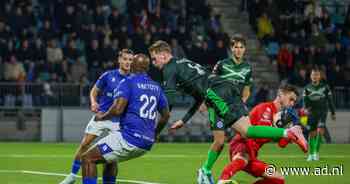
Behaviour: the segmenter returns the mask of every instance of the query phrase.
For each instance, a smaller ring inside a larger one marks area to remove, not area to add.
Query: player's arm
[[[97,113],[95,117],[95,121],[101,121],[105,120],[110,119],[115,116],[120,116],[124,111],[128,103],[128,100],[123,97],[122,97],[115,99],[112,105],[107,112],[103,113]]]
[[[168,102],[166,98],[164,93],[161,91],[159,96],[158,103],[158,112],[160,113],[160,117],[157,124],[156,131],[156,137],[158,136],[165,126],[169,119],[170,115],[169,107]]]
[[[309,92],[306,87],[303,92],[303,100],[304,104],[303,102],[304,106],[303,104],[304,108],[306,108],[307,110],[311,110],[309,109],[311,106],[311,102],[309,98]]]
[[[189,109],[181,119],[173,123],[173,124],[170,128],[170,130],[175,130],[180,128],[194,115],[201,105],[204,99],[203,99],[200,97],[195,95],[191,95],[194,97],[195,101],[191,106]],[[204,74],[204,70],[202,74],[201,68],[197,68],[197,66],[201,66],[200,65],[189,67],[197,70],[198,75],[202,75]],[[178,69],[181,70],[181,69],[182,68]],[[186,67],[188,66],[187,64]],[[185,68],[184,70],[186,70]]]
[[[242,93],[242,100],[245,104],[246,103],[250,96],[250,87],[251,86],[247,85],[245,86],[244,87]]]
[[[253,82],[252,79],[252,69],[250,68],[249,74],[248,72],[245,82],[245,85],[242,92],[242,101],[245,103],[247,103],[247,101],[249,98],[251,94],[251,86]]]
[[[122,79],[124,80],[121,80],[117,87],[114,91],[113,97],[114,99],[113,103],[106,113],[100,113],[96,114],[95,119],[96,121],[100,121],[108,119],[110,119],[115,116],[120,116],[124,111],[127,106],[129,97],[130,97],[131,89],[130,89],[128,81],[126,79]]]
[[[157,124],[156,131],[156,136],[158,136],[161,132],[165,126],[169,119],[170,115],[170,113],[168,107],[166,107],[161,110],[160,111],[160,117]]]
[[[182,119],[181,119],[183,123],[187,123],[190,118],[194,115],[199,108],[203,102],[203,100],[198,98],[196,98],[195,101],[187,112]]]
[[[90,92],[90,98],[91,108],[90,106],[91,111],[97,113],[98,111],[99,106],[97,100],[98,95],[99,97],[100,89],[95,85],[94,85]]]
[[[328,85],[327,87],[327,91],[326,89],[327,95],[327,99],[330,110],[331,111],[332,119],[335,119],[335,106],[332,93],[330,88],[329,87]]]
[[[91,90],[90,93],[89,98],[90,96],[91,110],[91,111],[97,113],[98,111],[99,105],[97,101],[98,95],[99,97],[101,90],[99,89],[104,89],[104,88],[106,85],[107,76],[107,72],[105,73],[103,73],[98,79]]]

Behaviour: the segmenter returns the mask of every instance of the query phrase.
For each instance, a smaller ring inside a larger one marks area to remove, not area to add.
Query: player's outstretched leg
[[[295,143],[306,153],[308,152],[308,145],[306,140],[303,134],[302,129],[300,126],[294,126],[288,129],[287,130],[287,136],[291,141]]]
[[[232,128],[239,132],[242,136],[250,138],[269,138],[273,139],[284,138],[282,137],[288,138],[293,142],[297,144],[304,152],[307,152],[308,148],[307,142],[304,136],[303,135],[302,130],[300,126],[294,126],[290,128],[287,129],[271,127],[267,126],[251,126],[249,118],[247,116],[243,116],[233,124]]]
[[[238,158],[233,160],[227,165],[226,165],[222,172],[218,182],[218,184],[236,184],[237,182],[233,180],[231,180],[231,177],[237,173],[239,171],[244,169],[247,164],[247,162],[246,160],[241,158]]]
[[[79,172],[81,165],[81,155],[88,150],[89,146],[97,136],[92,134],[85,134],[83,139],[76,152],[73,163],[72,162],[71,172],[64,180],[59,183],[62,184],[74,184],[76,180],[78,172]]]

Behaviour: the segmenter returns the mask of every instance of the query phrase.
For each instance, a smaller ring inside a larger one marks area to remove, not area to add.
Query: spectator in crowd
[[[278,68],[279,76],[281,80],[286,79],[288,76],[288,72],[289,74],[292,70],[293,72],[293,56],[288,47],[288,45],[287,43],[283,43],[280,50],[279,51],[277,57]]]
[[[270,59],[272,61],[276,59],[279,51],[280,47],[279,43],[274,31],[272,31],[271,34],[265,37],[266,51],[266,52]]]
[[[4,75],[5,71],[3,59],[4,58],[0,57],[0,81],[1,83],[4,79]]]
[[[212,56],[213,55],[212,51],[209,48],[208,42],[207,41],[203,41],[202,44],[202,52],[201,56],[202,56],[200,60],[201,60],[202,64],[208,68],[208,69],[213,68],[214,68],[215,65],[217,61],[216,62]]]
[[[82,79],[83,76],[87,76],[88,72],[87,73],[87,68],[86,64],[83,60],[83,57],[80,57],[72,64],[70,72],[71,76],[70,76],[73,83],[80,83]]]
[[[254,106],[259,103],[268,101],[269,93],[270,92],[268,84],[264,82],[262,82],[261,86],[255,96],[255,101]]]
[[[80,51],[77,49],[76,42],[74,39],[72,39],[67,42],[67,46],[63,49],[64,58],[65,57],[70,61],[68,62],[72,63],[78,59],[81,55]]]
[[[23,64],[17,61],[17,59],[15,55],[11,55],[9,59],[9,61],[5,62],[4,69],[5,67],[4,79],[7,81],[11,82],[15,82],[24,81],[26,76],[26,72],[25,72]]]
[[[218,39],[216,42],[216,44],[213,50],[213,52],[214,60],[217,61],[222,60],[228,57],[228,54],[226,46],[225,48],[224,40],[222,39]]]
[[[335,78],[342,79],[342,75],[347,59],[347,51],[350,46],[350,33],[347,25],[350,24],[350,11],[344,13],[346,9],[345,4],[340,1],[333,1],[330,3],[315,1],[286,1],[268,0],[264,1],[256,0],[248,2],[249,10],[249,19],[253,29],[257,32],[258,38],[262,40],[263,46],[272,62],[275,57],[278,46],[281,47],[277,55],[277,59],[281,80],[286,78],[296,80],[300,69],[308,71],[314,65],[319,65],[320,67],[327,68],[327,75],[333,75],[329,78],[335,82]],[[292,55],[284,48],[285,44],[290,45],[293,50]],[[339,82],[333,85],[346,85]]]
[[[171,41],[170,45],[171,44],[172,51],[172,55],[177,58],[185,58],[186,56],[184,50],[181,45],[179,45],[177,40],[174,38],[172,38]]]
[[[34,47],[33,48],[34,52],[34,56],[33,61],[44,61],[46,58],[46,51],[45,47],[41,38],[36,38],[38,39],[35,39]]]
[[[311,44],[318,48],[325,47],[325,46],[327,43],[328,42],[324,34],[325,33],[320,32],[319,28],[317,24],[312,24],[312,33],[310,39],[310,44]]]
[[[45,43],[51,39],[54,38],[58,36],[56,31],[52,26],[52,24],[50,20],[49,19],[45,19],[43,25],[43,27],[39,30],[39,34]]]
[[[90,78],[95,81],[99,75],[102,71],[101,65],[102,67],[102,63],[101,59],[102,59],[101,53],[99,48],[99,44],[98,40],[95,39],[91,41],[90,46],[87,50],[87,64],[89,72]]]
[[[26,39],[24,39],[21,44],[21,47],[16,51],[16,55],[18,60],[23,62],[27,60],[33,61],[35,56],[35,52],[32,46],[29,45],[29,41]]]
[[[49,63],[54,64],[60,64],[62,62],[63,58],[63,54],[62,49],[57,46],[57,42],[56,39],[50,39],[47,45],[46,54],[47,58],[46,59]]]
[[[329,68],[328,67],[327,73],[327,77],[329,84],[329,86],[333,89],[338,86],[345,86],[345,80],[344,75],[343,68],[342,68],[334,62],[333,62]]]
[[[258,18],[257,22],[258,26],[257,24],[258,31],[257,35],[259,39],[264,40],[266,36],[267,36],[271,35],[273,31],[273,27],[271,21],[265,12],[261,15],[262,16]]]
[[[4,80],[13,81],[19,80],[38,83],[37,94],[42,91],[44,95],[32,101],[34,105],[48,105],[57,103],[52,98],[56,85],[48,85],[49,82],[75,82],[84,81],[93,83],[102,71],[112,67],[111,62],[121,47],[137,49],[141,52],[146,52],[149,44],[158,39],[168,40],[173,46],[174,55],[181,57],[197,58],[194,60],[211,67],[219,60],[228,56],[225,45],[225,36],[220,19],[221,15],[217,12],[213,11],[208,1],[202,1],[194,2],[182,0],[178,1],[141,1],[137,0],[129,1],[111,1],[83,1],[79,2],[61,1],[33,1],[33,3],[19,3],[15,1],[5,1],[0,14],[0,56],[5,62],[0,68],[4,68]],[[151,68],[149,76],[159,77],[157,71]],[[7,68],[16,68],[16,76],[12,75]],[[8,58],[16,58],[11,60],[17,60],[12,65]]]
[[[342,45],[340,42],[336,42],[335,47],[333,54],[333,57],[335,57],[336,61],[337,64],[341,66],[344,66],[346,63],[347,59],[347,55],[346,50]]]
[[[305,66],[306,64],[306,58],[304,50],[301,50],[299,46],[298,45],[294,45],[293,51],[292,51],[294,63],[295,68],[300,68]]]
[[[306,68],[302,67],[300,68],[289,77],[288,81],[289,83],[294,85],[300,88],[304,88],[309,82],[309,79]]]

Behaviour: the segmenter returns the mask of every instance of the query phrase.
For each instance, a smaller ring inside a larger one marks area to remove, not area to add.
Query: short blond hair
[[[148,49],[150,53],[155,53],[166,52],[171,53],[172,51],[171,47],[170,46],[167,42],[160,40],[159,40],[155,42],[148,48],[150,49]]]

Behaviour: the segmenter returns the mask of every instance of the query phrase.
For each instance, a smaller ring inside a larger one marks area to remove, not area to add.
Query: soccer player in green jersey
[[[222,121],[220,126],[227,127],[231,127],[238,132],[244,137],[255,138],[269,138],[276,139],[284,137],[287,137],[300,146],[303,151],[307,152],[307,143],[299,126],[295,126],[289,129],[278,128],[262,126],[251,126],[247,110],[243,101],[239,85],[228,80],[223,80],[220,76],[207,72],[202,66],[187,59],[181,58],[183,59],[174,58],[171,53],[171,47],[165,41],[158,41],[151,45],[149,49],[154,65],[158,68],[162,70],[163,78],[163,82],[162,84],[170,105],[173,104],[176,93],[177,90],[181,90],[195,98],[195,102],[182,119],[175,122],[172,127],[173,129],[181,128],[193,115],[197,110],[203,101],[210,109],[211,107]],[[206,175],[205,180],[198,182],[207,183],[213,183],[213,181],[209,179],[211,175]]]
[[[248,62],[243,56],[244,56],[246,48],[246,41],[241,35],[236,35],[231,38],[230,43],[231,57],[218,61],[214,68],[213,73],[217,75],[221,80],[232,84],[233,86],[237,87],[239,92],[241,96],[241,99],[245,104],[250,95],[250,88],[252,81],[252,69]],[[223,126],[222,120],[215,112],[214,108],[208,108],[210,126],[214,137],[214,141],[209,149],[207,158],[202,167],[198,171],[198,181],[203,181],[202,176],[209,176],[213,181],[211,171],[214,164],[218,158],[224,146],[225,136],[225,130],[227,127]]]
[[[328,112],[328,107],[330,110],[332,119],[334,120],[336,119],[335,108],[333,101],[332,93],[329,87],[322,79],[321,74],[321,70],[317,67],[312,69],[310,77],[311,77],[311,83],[306,86],[303,93],[304,106],[308,113],[309,142],[309,155],[307,161],[319,160],[319,154],[320,146],[322,142],[322,138],[324,134],[326,125],[326,121]]]

